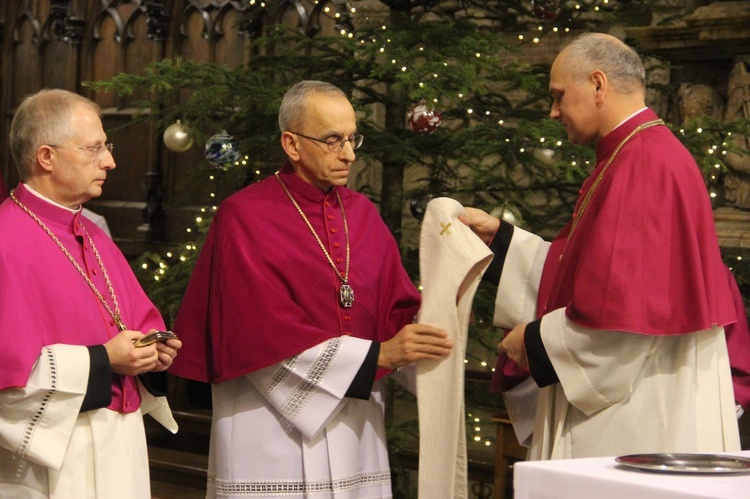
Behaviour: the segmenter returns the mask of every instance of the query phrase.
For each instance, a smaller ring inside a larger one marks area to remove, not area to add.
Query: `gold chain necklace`
[[[284,191],[299,213],[316,240],[327,259],[329,263],[340,279],[342,283],[339,290],[340,303],[343,308],[351,308],[354,301],[354,291],[348,283],[350,259],[350,247],[348,226],[343,204],[338,191],[336,193],[337,199],[340,205],[345,232],[346,240],[346,270],[343,274],[339,272],[331,257],[303,211],[281,179],[278,172],[275,172],[275,176],[281,185]]]
[[[87,283],[117,325],[119,331],[123,331],[127,329],[122,320],[120,314],[119,306],[110,280],[99,253],[90,235],[86,232],[88,239],[97,261],[100,267],[113,303],[115,307],[114,311],[110,308],[105,299],[84,271],[65,247],[46,225],[28,208],[16,198],[12,190],[10,196],[14,202],[36,221],[43,230],[48,234],[67,257]]]
[[[617,155],[625,144],[637,133],[645,129],[658,125],[663,125],[665,121],[658,119],[641,124],[627,135],[619,144],[599,174],[586,194],[581,204],[580,208],[574,216],[570,232],[567,237],[565,245],[559,259],[561,260],[564,254],[568,244],[574,233],[579,222],[587,208],[594,193],[601,182],[605,174]]]

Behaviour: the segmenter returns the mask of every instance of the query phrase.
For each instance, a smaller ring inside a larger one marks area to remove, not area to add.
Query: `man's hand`
[[[155,343],[144,347],[138,348],[134,346],[133,341],[144,335],[139,331],[127,330],[121,332],[104,344],[108,354],[111,366],[113,372],[120,374],[131,376],[139,375],[152,370],[157,366],[158,358],[157,347]]]
[[[179,339],[169,339],[165,342],[157,342],[150,345],[136,348],[133,343],[137,339],[144,337],[143,333],[136,331],[123,331],[108,342],[104,344],[108,354],[113,372],[131,376],[142,374],[151,371],[163,371],[169,368],[177,354],[177,350],[183,345]],[[156,332],[153,328],[149,333]]]
[[[158,354],[156,367],[152,371],[163,371],[169,368],[177,354],[177,350],[182,347],[182,342],[178,339],[168,339],[165,343],[157,342],[156,346]]]
[[[469,207],[465,207],[466,214],[459,215],[458,219],[466,225],[470,227],[473,232],[478,235],[485,244],[489,244],[496,233],[500,226],[500,220],[479,209]]]
[[[427,359],[436,360],[448,355],[453,347],[453,343],[447,337],[445,332],[435,327],[422,324],[410,324],[402,328],[391,340],[381,343],[378,364],[378,368],[396,369],[421,359]]]
[[[526,325],[522,324],[523,325],[516,325],[504,338],[498,345],[497,349],[499,354],[505,353],[508,357],[522,367],[529,367],[524,344],[524,337]]]

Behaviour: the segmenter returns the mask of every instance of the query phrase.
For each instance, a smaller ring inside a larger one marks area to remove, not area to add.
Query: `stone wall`
[[[750,1],[719,1],[698,8],[678,24],[624,29],[626,35],[632,38],[641,53],[646,53],[670,63],[670,70],[659,75],[666,82],[679,85],[680,91],[676,105],[658,99],[651,104],[674,122],[683,122],[700,113],[729,121],[741,118],[750,119]],[[729,153],[723,156],[727,168],[719,187],[721,200],[715,214],[720,243],[725,248],[747,249],[750,244],[750,157]],[[734,136],[734,145],[746,149],[750,147],[747,136]]]

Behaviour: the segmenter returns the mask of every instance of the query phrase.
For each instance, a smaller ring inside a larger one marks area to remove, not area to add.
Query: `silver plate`
[[[750,471],[750,459],[736,456],[709,454],[677,453],[654,453],[652,454],[636,454],[617,457],[616,462],[625,466],[651,471],[670,473],[699,473],[715,474],[738,473]]]

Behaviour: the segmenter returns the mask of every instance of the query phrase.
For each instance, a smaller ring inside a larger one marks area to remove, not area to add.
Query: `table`
[[[750,498],[750,473],[724,474],[673,474],[626,468],[615,462],[614,457],[546,461],[522,462],[514,464],[514,499],[582,499],[595,498],[618,499],[685,499],[694,498],[733,499]],[[750,450],[725,454],[737,456],[750,457]]]

